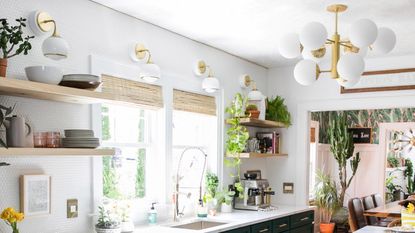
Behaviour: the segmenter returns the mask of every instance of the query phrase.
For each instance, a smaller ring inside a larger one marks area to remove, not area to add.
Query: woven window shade
[[[202,95],[184,91],[173,89],[173,108],[176,110],[185,111],[204,114],[211,115],[216,115],[216,107],[215,98],[211,96]]]
[[[160,86],[154,85],[149,84],[136,81],[119,78],[107,75],[102,75],[102,82],[103,80],[102,88],[102,92],[107,93],[112,95],[116,100],[135,104],[141,106],[145,107],[158,108],[162,108],[163,106],[162,90]]]

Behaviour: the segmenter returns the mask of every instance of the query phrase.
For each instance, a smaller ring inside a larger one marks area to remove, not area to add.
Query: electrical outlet
[[[294,183],[283,183],[283,193],[287,194],[291,194],[294,193]]]
[[[78,216],[78,200],[76,199],[68,199],[67,202],[67,218],[77,218]]]

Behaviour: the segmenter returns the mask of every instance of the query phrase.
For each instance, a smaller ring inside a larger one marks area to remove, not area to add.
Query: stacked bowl
[[[62,144],[64,148],[96,148],[100,146],[99,138],[94,137],[94,133],[93,130],[75,129],[69,129],[64,131],[65,133],[65,138],[62,139]]]

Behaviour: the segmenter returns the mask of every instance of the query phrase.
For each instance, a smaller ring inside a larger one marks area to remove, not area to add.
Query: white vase
[[[225,203],[222,203],[221,206],[221,212],[224,213],[231,213],[233,210],[232,206],[230,203],[229,205]]]
[[[121,222],[121,231],[122,233],[126,233],[133,232],[135,229],[134,225],[132,221],[127,221],[129,222]]]
[[[96,227],[95,229],[97,233],[121,233],[121,228],[119,227],[120,228],[108,229],[98,228]]]

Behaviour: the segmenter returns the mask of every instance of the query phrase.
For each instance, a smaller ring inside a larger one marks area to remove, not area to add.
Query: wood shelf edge
[[[94,149],[80,148],[7,148],[9,149],[4,148],[0,148],[0,156],[11,156],[9,157],[18,156],[86,156],[84,157],[93,156],[111,156],[115,154],[115,149],[107,148]]]

